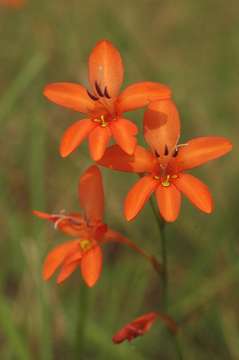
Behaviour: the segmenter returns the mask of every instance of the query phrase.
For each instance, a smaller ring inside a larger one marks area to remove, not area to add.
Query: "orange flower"
[[[176,334],[178,330],[178,327],[176,323],[172,318],[167,315],[159,313],[153,312],[142,315],[130,323],[126,325],[114,335],[112,339],[115,344],[119,344],[126,340],[130,341],[139,336],[143,335],[150,330],[155,321],[155,320],[159,319],[164,322],[168,329],[170,331],[174,334]]]
[[[178,112],[174,103],[170,100],[153,102],[146,112],[144,118],[144,138],[152,149],[149,151],[138,145],[133,156],[129,156],[121,151],[117,145],[110,147],[106,152],[104,156],[98,163],[102,165],[117,170],[143,174],[140,180],[135,184],[126,197],[124,209],[126,219],[129,221],[136,217],[150,197],[152,193],[155,193],[158,206],[161,215],[167,222],[172,222],[176,220],[179,214],[181,202],[181,193],[188,197],[191,202],[202,211],[206,213],[211,213],[213,209],[213,203],[211,195],[206,185],[195,177],[184,172],[184,171],[201,165],[209,161],[217,158],[227,153],[232,149],[232,145],[226,138],[220,137],[200,137],[192,139],[185,144],[178,145],[180,133],[180,122]]]
[[[91,53],[88,61],[90,90],[85,89],[82,85],[71,83],[54,83],[47,85],[44,91],[44,95],[51,101],[64,107],[72,109],[81,113],[86,114],[86,118],[76,121],[73,125],[68,128],[63,136],[60,147],[60,153],[62,157],[66,157],[79,146],[86,137],[88,137],[89,143],[89,148],[92,158],[96,161],[100,159],[103,155],[111,137],[113,137],[117,144],[128,154],[133,154],[135,149],[137,129],[136,125],[122,116],[124,112],[129,111],[146,106],[152,100],[169,98],[171,94],[170,89],[166,86],[158,83],[150,82],[140,82],[129,86],[119,95],[119,90],[123,80],[124,68],[120,54],[116,48],[107,40],[103,40],[98,43]]]
[[[102,179],[99,169],[95,166],[91,166],[87,170],[80,178],[79,185],[79,199],[81,207],[84,212],[84,216],[78,213],[62,214],[49,214],[38,211],[33,212],[36,216],[53,222],[56,228],[69,235],[76,237],[76,239],[62,244],[54,248],[48,255],[45,260],[43,267],[43,278],[46,280],[50,279],[57,269],[61,267],[60,273],[57,278],[57,284],[61,283],[69,277],[76,269],[80,267],[83,279],[90,288],[98,281],[102,267],[102,255],[101,244],[111,241],[116,241],[127,245],[147,258],[157,270],[159,265],[155,258],[149,256],[128,239],[117,232],[110,229],[103,223],[104,197]]]

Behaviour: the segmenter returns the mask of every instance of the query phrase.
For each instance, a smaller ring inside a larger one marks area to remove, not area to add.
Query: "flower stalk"
[[[150,205],[157,223],[160,235],[161,245],[161,263],[162,271],[159,273],[160,277],[160,285],[162,292],[162,297],[161,295],[162,303],[162,311],[166,313],[167,312],[168,304],[168,266],[167,251],[167,247],[165,229],[166,223],[159,215],[152,198],[150,198]],[[173,343],[174,343],[175,349],[176,352],[179,360],[183,360],[183,357],[181,347],[177,333],[173,333],[169,331],[170,336],[171,335]]]

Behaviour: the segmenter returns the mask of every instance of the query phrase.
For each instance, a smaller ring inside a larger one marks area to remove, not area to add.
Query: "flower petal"
[[[126,325],[113,336],[112,340],[115,344],[119,344],[126,340],[130,341],[139,336],[145,335],[144,334],[148,331],[149,331],[156,319],[158,318],[158,314],[154,312],[151,312],[137,318],[133,321],[130,323]]]
[[[133,172],[138,173],[151,172],[155,165],[155,159],[153,155],[148,151],[142,147],[137,145],[135,149],[134,155],[128,155],[117,145],[113,145],[107,149],[103,157],[97,162],[101,165],[109,168],[115,170],[127,172]]]
[[[59,216],[52,214],[47,213],[36,210],[33,210],[32,213],[38,217],[42,219],[47,219],[45,220],[53,221],[53,222],[59,218]]]
[[[147,106],[150,102],[163,99],[168,99],[171,95],[171,91],[169,87],[165,85],[159,83],[153,82],[139,82],[129,86],[120,94],[116,104],[116,107],[119,114],[125,112],[130,111]]]
[[[174,150],[179,138],[180,134],[180,121],[178,112],[176,107],[172,100],[164,100],[162,101],[158,101],[151,104],[150,105],[144,116],[144,136],[146,141],[149,145],[157,154],[161,159],[166,158],[171,155]]]
[[[195,177],[189,174],[180,174],[177,179],[175,179],[174,183],[177,188],[197,207],[202,211],[209,214],[213,211],[213,202],[212,197],[207,186],[198,179]]]
[[[193,168],[201,165],[211,160],[215,159],[224,155],[232,150],[232,145],[229,140],[223,137],[199,137],[188,141],[186,146],[180,147],[178,153],[177,157],[175,159],[175,163],[176,171],[180,171]]]
[[[89,96],[86,89],[82,85],[73,83],[52,83],[47,85],[44,89],[44,95],[51,101],[57,104],[70,109],[86,114],[88,114],[93,111],[95,107],[95,103]]]
[[[95,284],[99,278],[102,268],[102,260],[103,260],[101,247],[97,246],[94,246],[94,247],[85,253],[81,261],[81,270],[82,276],[87,285],[90,287],[94,286]]]
[[[97,84],[104,94],[106,88],[107,93],[111,98],[117,96],[120,87],[123,80],[124,69],[121,56],[118,50],[114,47],[112,43],[106,40],[101,40],[103,41],[98,42],[93,50],[90,55],[89,60],[89,81],[92,87],[92,89],[97,91]]]
[[[63,264],[62,268],[57,278],[57,284],[59,284],[65,281],[76,269],[79,265],[79,263],[77,262],[70,262],[72,263],[64,264]]]
[[[33,213],[35,215],[42,219],[44,219],[54,223],[55,230],[56,229],[58,229],[67,234],[73,236],[82,236],[84,233],[86,225],[85,222],[84,218],[78,213],[74,213],[66,214],[62,213],[58,214],[50,214],[34,210]]]
[[[109,127],[102,127],[98,125],[89,135],[89,148],[91,156],[94,161],[97,161],[101,159],[104,154],[108,144],[111,136],[111,132]]]
[[[84,211],[88,222],[97,221],[101,221],[103,217],[104,207],[104,194],[102,178],[101,173],[97,166],[93,165],[93,166],[89,167],[80,178],[78,190],[79,196],[80,205]]]
[[[136,183],[131,189],[127,195],[125,200],[124,207],[124,212],[125,216],[128,221],[134,219],[144,206],[150,197],[153,191],[155,191],[155,190],[158,185],[158,181],[154,180],[152,176],[145,176],[136,182]]]
[[[44,262],[43,267],[43,276],[44,280],[48,280],[65,259],[68,256],[75,251],[76,251],[79,246],[79,240],[75,240],[73,241],[67,242],[60,245],[54,248],[47,256]]]
[[[116,142],[128,155],[132,155],[134,153],[137,141],[135,137],[138,131],[137,126],[132,122],[126,119],[121,118],[111,122],[110,126],[112,133],[113,136]]]
[[[62,157],[66,157],[78,147],[82,142],[97,125],[96,123],[89,119],[83,119],[77,121],[66,130],[62,138],[60,146],[60,153]]]
[[[171,186],[165,187],[161,185],[159,186],[158,187],[155,192],[156,198],[160,213],[164,220],[168,222],[172,222],[176,220],[179,214],[180,209],[181,205],[181,195],[179,190],[172,184],[169,185]]]

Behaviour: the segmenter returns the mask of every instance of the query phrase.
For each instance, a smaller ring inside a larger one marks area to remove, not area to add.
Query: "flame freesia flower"
[[[180,133],[180,124],[179,115],[176,107],[171,100],[153,102],[145,113],[144,120],[144,137],[151,149],[150,151],[138,145],[133,156],[129,156],[121,151],[117,145],[110,147],[106,152],[104,156],[98,163],[102,165],[117,170],[137,173],[143,175],[132,188],[129,192],[125,200],[124,209],[125,216],[128,221],[134,219],[154,192],[161,216],[167,221],[171,222],[175,221],[179,214],[181,203],[181,193],[185,195],[192,203],[202,211],[206,213],[211,213],[213,209],[213,204],[212,197],[207,186],[197,178],[184,171],[194,168],[219,157],[229,152],[232,148],[230,141],[223,137],[201,137],[195,138],[183,144],[178,144]]]
[[[117,232],[108,228],[103,222],[104,200],[104,194],[101,173],[95,165],[88,168],[84,174],[80,177],[79,186],[79,201],[84,213],[83,217],[80,213],[60,214],[50,214],[38,211],[33,212],[36,216],[53,222],[55,227],[63,232],[76,238],[76,239],[62,244],[54,248],[48,255],[45,260],[43,267],[43,278],[46,280],[50,279],[58,268],[62,267],[57,278],[57,284],[61,283],[69,277],[76,269],[80,267],[83,279],[89,287],[95,285],[100,275],[102,267],[102,254],[101,245],[110,241],[116,241],[127,245],[148,259],[156,269],[159,269],[159,265],[154,257],[149,256],[142,250],[128,239]]]
[[[91,89],[89,91],[80,84],[70,83],[53,83],[46,86],[44,90],[44,95],[51,101],[64,107],[72,109],[81,113],[86,114],[86,118],[77,121],[66,130],[61,141],[60,150],[61,157],[66,157],[79,146],[86,137],[88,137],[90,154],[95,161],[99,160],[103,155],[111,137],[112,137],[122,150],[129,154],[133,154],[135,149],[137,129],[136,125],[131,121],[124,118],[123,113],[146,106],[151,101],[158,99],[166,99],[170,97],[171,93],[170,89],[166,86],[158,83],[150,82],[141,82],[130,85],[119,95],[119,90],[123,80],[124,69],[120,53],[108,40],[101,40],[95,47],[89,56],[88,67],[88,76]]]
[[[113,336],[112,340],[115,344],[119,344],[126,340],[131,341],[135,338],[143,335],[150,330],[152,326],[157,319],[160,319],[166,326],[171,333],[176,334],[178,330],[178,326],[174,320],[169,316],[168,315],[156,312],[151,312],[146,314],[145,314],[137,318],[130,323],[126,325],[121,329]]]

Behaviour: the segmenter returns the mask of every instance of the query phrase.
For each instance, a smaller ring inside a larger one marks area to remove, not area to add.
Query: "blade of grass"
[[[1,330],[6,338],[9,345],[9,353],[12,356],[17,356],[18,359],[23,360],[27,360],[31,358],[30,351],[27,344],[26,339],[24,339],[24,334],[20,332],[13,318],[11,308],[9,301],[3,294],[3,290],[1,289],[4,285],[6,273],[9,269],[2,269],[0,276],[0,318]],[[10,206],[11,210],[11,216],[7,217],[6,225],[9,242],[8,250],[10,254],[17,254],[15,258],[12,258],[13,265],[8,265],[12,267],[17,268],[19,264],[23,265],[22,263],[23,257],[19,239],[23,236],[24,227],[18,212],[16,210],[16,205],[13,200],[10,190],[8,187],[8,183],[5,178],[4,173],[0,172],[0,184],[2,189],[5,189],[1,193],[1,200],[3,204]]]
[[[2,329],[10,345],[13,354],[17,355],[17,359],[22,360],[27,360],[31,358],[27,345],[20,332],[17,328],[12,318],[12,314],[10,305],[8,304],[6,299],[3,296],[1,292],[0,299],[0,315],[1,331]]]
[[[238,279],[239,269],[239,262],[229,268],[227,271],[222,274],[218,274],[217,278],[214,277],[206,282],[197,291],[191,292],[175,305],[170,306],[170,311],[175,312],[173,313],[189,314],[193,312],[199,308],[203,305],[207,303],[219,293],[229,286]]]
[[[31,59],[19,73],[17,77],[1,97],[0,106],[0,123],[7,117],[14,107],[14,105],[17,101],[22,95],[33,81],[39,74],[43,68],[46,63],[46,58],[43,54],[39,53],[34,55]]]
[[[46,135],[44,126],[41,125],[41,117],[39,113],[38,116],[33,115],[31,118],[30,137],[28,167],[29,165],[29,176],[30,200],[32,209],[39,208],[45,209],[45,188],[44,184],[45,174],[44,167],[45,169],[45,160],[46,154],[45,149]],[[36,275],[36,286],[38,293],[39,303],[39,307],[41,315],[41,325],[40,338],[41,358],[45,360],[49,360],[53,358],[52,354],[51,333],[50,328],[51,318],[48,303],[48,297],[47,290],[40,278],[40,276]],[[41,274],[42,246],[45,240],[44,231],[41,230],[42,227],[40,223],[35,222],[32,228],[32,238],[38,242],[39,254],[34,271],[37,274]]]

